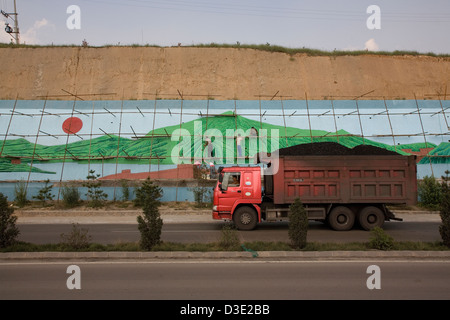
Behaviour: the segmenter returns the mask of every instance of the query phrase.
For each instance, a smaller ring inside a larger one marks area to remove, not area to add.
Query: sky
[[[318,0],[314,1],[298,0],[103,0],[16,0],[21,43],[43,45],[81,45],[84,39],[90,46],[117,45],[149,45],[168,46],[216,43],[237,44],[267,44],[295,48],[307,48],[325,50],[355,50],[388,51],[401,50],[450,54],[449,32],[450,28],[450,1],[446,0],[369,0]],[[8,13],[14,13],[14,0],[0,0],[1,9]],[[9,43],[12,39],[1,27],[0,32],[0,42]],[[13,27],[13,16],[7,18],[0,14],[1,24],[7,22]],[[368,10],[373,5],[377,6],[378,11]]]

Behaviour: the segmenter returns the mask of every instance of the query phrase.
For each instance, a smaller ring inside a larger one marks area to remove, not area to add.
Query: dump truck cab
[[[219,174],[218,181],[214,189],[213,210],[213,218],[221,220],[232,220],[237,225],[239,229],[253,229],[256,223],[261,222],[261,214],[260,205],[262,201],[261,180],[261,170],[259,166],[250,167],[246,167],[232,166],[234,167],[219,168]]]

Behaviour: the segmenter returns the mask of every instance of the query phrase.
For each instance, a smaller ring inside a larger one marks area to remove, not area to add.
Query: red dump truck
[[[219,179],[214,189],[213,208],[213,219],[232,220],[239,230],[253,230],[260,221],[288,221],[289,207],[298,196],[301,200],[307,212],[309,219],[328,223],[332,229],[342,231],[349,230],[358,225],[367,231],[377,227],[382,227],[384,221],[399,220],[386,206],[390,204],[399,204],[414,205],[417,201],[417,173],[415,156],[407,156],[376,147],[363,145],[350,149],[336,143],[313,143],[280,149],[277,159],[278,170],[272,175],[265,174],[264,165],[219,167]]]

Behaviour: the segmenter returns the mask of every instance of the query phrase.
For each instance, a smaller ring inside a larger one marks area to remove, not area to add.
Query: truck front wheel
[[[252,230],[256,227],[258,220],[256,211],[252,208],[245,206],[246,207],[241,207],[236,210],[233,216],[233,220],[236,226],[239,230],[243,230],[247,231]]]
[[[328,218],[328,222],[331,228],[337,231],[346,231],[352,229],[355,221],[355,215],[352,210],[347,207],[343,206],[340,206],[333,208],[329,214]]]
[[[378,208],[374,206],[370,206],[363,208],[359,213],[358,217],[358,221],[361,227],[365,230],[370,230],[376,227],[380,227],[381,228],[384,222],[385,218],[384,214],[381,209]]]

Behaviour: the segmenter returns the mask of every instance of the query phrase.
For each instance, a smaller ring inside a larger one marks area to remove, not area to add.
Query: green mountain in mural
[[[30,167],[28,164],[24,163],[16,164],[12,164],[10,160],[4,158],[0,158],[0,172],[28,172],[30,171]],[[42,170],[36,167],[31,167],[31,172],[42,173],[51,174],[55,174],[55,172]]]
[[[2,157],[13,158],[20,158],[25,162],[33,160],[34,161],[55,161],[59,162],[72,160],[77,161],[92,159],[100,159],[111,157],[117,155],[117,147],[122,148],[131,140],[121,138],[119,143],[119,138],[115,136],[103,136],[90,140],[83,140],[67,144],[67,149],[65,145],[46,146],[38,144],[36,145],[24,139],[6,140],[3,147]]]
[[[0,171],[12,171],[19,168],[12,164],[10,158],[20,158],[22,163],[21,170],[30,171],[25,163],[29,163],[32,158],[35,163],[44,162],[52,162],[73,161],[82,163],[87,161],[96,162],[100,161],[113,163],[117,161],[121,163],[148,163],[173,164],[171,157],[171,151],[181,143],[177,138],[172,141],[172,136],[176,129],[182,129],[190,138],[191,157],[199,153],[199,145],[195,145],[193,136],[196,128],[204,134],[209,134],[213,129],[217,133],[221,133],[223,137],[223,155],[227,153],[226,144],[227,129],[234,130],[241,129],[245,132],[251,128],[255,128],[260,132],[268,131],[267,148],[269,152],[275,149],[271,144],[272,129],[278,131],[278,147],[282,148],[304,143],[319,142],[337,142],[349,148],[364,144],[383,148],[403,154],[407,154],[397,147],[373,141],[359,136],[353,135],[344,130],[333,132],[322,130],[311,130],[280,126],[249,119],[242,116],[236,115],[232,112],[228,112],[218,115],[203,117],[177,125],[163,127],[150,131],[147,135],[135,139],[131,139],[110,135],[106,135],[90,140],[82,140],[71,143],[52,146],[36,145],[24,139],[0,141],[1,154]],[[235,154],[235,143],[230,153]]]
[[[436,147],[431,151],[429,153],[430,157],[426,156],[420,160],[419,164],[429,164],[430,162],[436,164],[443,163],[447,163],[449,162],[450,150],[450,143],[446,142],[442,142]]]

